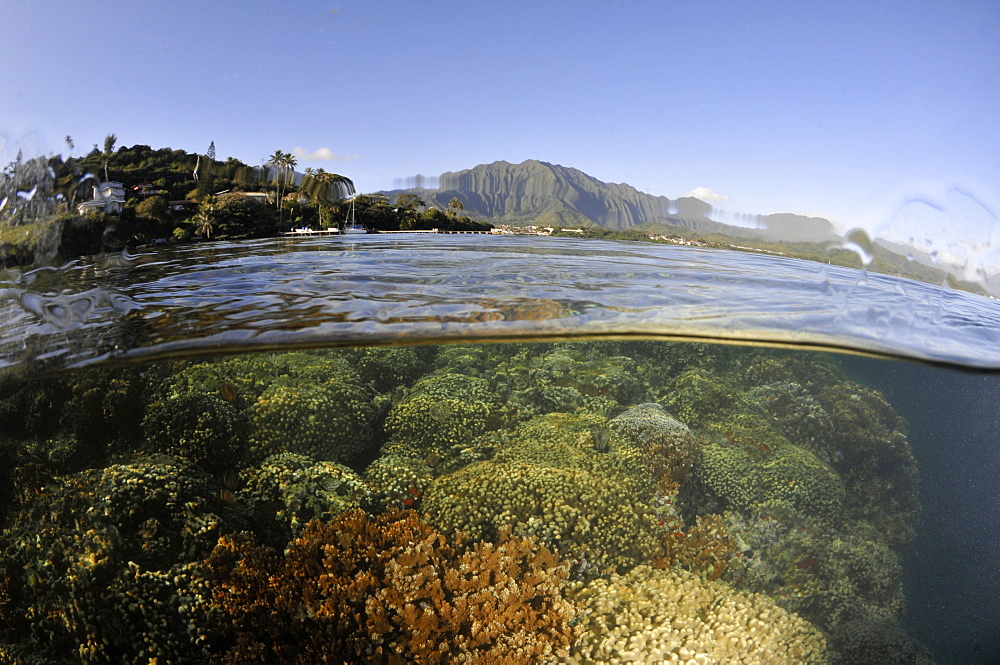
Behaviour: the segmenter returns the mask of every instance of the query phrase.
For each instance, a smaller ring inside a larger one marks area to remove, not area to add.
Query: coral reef
[[[910,539],[916,516],[916,469],[902,421],[879,393],[854,384],[829,357],[768,350],[627,341],[623,342],[407,347],[269,353],[132,368],[105,368],[0,388],[0,663],[125,662],[306,663],[328,661],[444,663],[785,662],[883,663],[928,662],[926,653],[899,628],[903,602],[898,546]]]
[[[823,664],[828,663],[825,641],[821,632],[801,618],[780,608],[764,595],[735,593],[728,587],[681,570],[654,570],[646,566],[638,566],[626,574],[571,584],[567,595],[577,604],[581,616],[582,636],[574,646],[569,663],[694,663],[701,665],[739,662],[798,665]]]
[[[517,536],[538,538],[541,543],[589,568],[623,568],[648,559],[657,547],[657,515],[646,501],[652,482],[640,451],[610,429],[605,419],[590,415],[553,414],[536,418],[518,428],[507,444],[497,449],[492,460],[478,462],[435,479],[424,493],[422,509],[429,522],[447,533],[464,532],[475,540],[490,539],[507,527]]]
[[[838,518],[844,505],[845,491],[837,474],[827,465],[803,448],[788,444],[762,455],[756,455],[742,446],[723,443],[704,445],[702,461],[694,468],[695,492],[701,502],[717,499],[722,507],[746,511],[756,504],[772,500],[788,500],[808,515],[830,519]]]
[[[14,652],[32,653],[43,662],[145,662],[159,657],[160,662],[203,662],[200,634],[189,618],[198,612],[200,592],[189,565],[207,556],[222,533],[239,523],[215,496],[209,479],[188,461],[160,458],[55,478],[25,464],[15,480],[18,511],[3,537],[0,603],[0,640]]]
[[[661,537],[662,553],[654,558],[652,564],[654,568],[666,568],[677,567],[691,572],[711,581],[721,578],[732,560],[743,555],[737,540],[728,532],[726,521],[721,515],[697,516],[696,524],[686,530],[678,529],[668,529]]]
[[[575,634],[571,626],[575,608],[560,595],[567,570],[552,553],[530,541],[501,534],[498,542],[469,544],[459,539],[452,542],[420,522],[414,511],[393,512],[373,519],[360,510],[350,510],[329,523],[311,522],[280,559],[246,537],[223,538],[203,566],[214,590],[215,625],[221,637],[214,663],[262,662],[313,663],[352,654],[352,662],[381,663],[533,663],[545,656],[564,656]]]
[[[155,388],[143,424],[146,435],[143,448],[149,452],[181,456],[193,460],[215,474],[228,468],[257,463],[270,455],[283,452],[299,453],[325,461],[349,461],[369,451],[379,410],[377,396],[354,369],[344,354],[294,352],[230,358],[217,361],[179,363]]]
[[[832,635],[830,646],[835,651],[840,649],[845,627],[857,621],[879,622],[894,621],[900,616],[904,606],[900,564],[883,535],[865,522],[849,522],[834,530],[827,523],[804,515],[788,502],[774,501],[757,506],[746,519],[737,513],[727,513],[727,529],[742,551],[743,556],[731,560],[724,577],[739,588],[766,593],[783,607],[808,619]]]
[[[367,507],[373,501],[368,486],[354,471],[343,465],[326,461],[315,461],[307,456],[290,453],[281,453],[267,458],[259,465],[245,469],[241,474],[242,488],[233,499],[243,501],[260,522],[259,533],[265,527],[280,526],[281,542],[286,542],[291,536],[300,534],[306,524],[314,519],[327,520],[351,508]]]
[[[471,443],[473,439],[495,425],[500,404],[486,379],[438,370],[418,381],[389,412],[384,427],[389,440],[383,448],[383,454],[396,454],[420,459],[432,467],[440,466]]]
[[[145,394],[145,384],[141,371],[134,368],[95,368],[62,377],[32,380],[4,386],[0,392],[0,438],[18,441],[34,457],[63,472],[82,469],[95,462],[103,461],[138,438]]]
[[[353,372],[343,368],[322,366],[330,363],[317,363],[318,366],[300,374],[281,377],[272,382],[249,409],[250,434],[249,443],[250,460],[256,460],[278,452],[290,452],[308,455],[318,460],[337,461],[351,460],[366,451],[373,435],[372,424],[375,418],[374,395]]]
[[[400,508],[417,508],[420,504],[422,497],[433,477],[433,469],[417,458],[388,454],[377,458],[364,472],[364,479],[371,493],[372,499],[380,504],[383,509]]]
[[[657,484],[665,482],[681,483],[685,480],[692,466],[701,456],[701,447],[687,427],[674,419],[657,403],[647,403],[632,407],[610,421],[609,426],[627,438],[640,449]]]

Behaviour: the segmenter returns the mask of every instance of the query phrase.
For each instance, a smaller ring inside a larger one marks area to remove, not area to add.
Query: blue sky
[[[958,2],[564,2],[274,1],[156,3],[0,0],[0,161],[7,163],[21,147],[28,153],[65,151],[62,136],[72,135],[80,153],[114,131],[121,145],[144,144],[203,152],[213,140],[219,154],[258,164],[277,149],[300,152],[299,167],[318,166],[352,177],[361,192],[388,188],[409,176],[470,168],[480,163],[533,158],[577,168],[607,182],[626,182],[644,191],[674,198],[703,187],[724,198],[716,204],[725,210],[758,213],[787,211],[825,215],[843,226],[891,229],[919,209],[947,217],[956,192],[975,201],[986,224],[996,225],[1000,196],[1000,6],[994,0]]]

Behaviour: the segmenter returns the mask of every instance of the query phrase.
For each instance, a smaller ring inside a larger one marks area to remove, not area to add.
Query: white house
[[[105,181],[93,188],[93,199],[80,203],[77,207],[78,213],[82,215],[94,210],[102,211],[111,214],[121,214],[125,203],[125,188],[123,183],[114,181]]]

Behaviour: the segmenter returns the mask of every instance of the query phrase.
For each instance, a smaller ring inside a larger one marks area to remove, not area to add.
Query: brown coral
[[[737,542],[726,528],[726,521],[716,513],[697,517],[697,523],[686,531],[672,530],[664,533],[661,540],[663,553],[653,559],[653,568],[663,569],[673,567],[678,567],[692,572],[710,581],[718,580],[725,572],[728,564],[735,556],[740,554]]]
[[[459,537],[452,542],[420,521],[414,511],[398,511],[373,519],[361,510],[350,510],[329,523],[312,521],[301,537],[292,542],[283,561],[246,537],[223,538],[204,567],[215,588],[213,599],[223,637],[217,662],[324,662],[332,656],[344,662],[387,663],[531,663],[546,655],[565,654],[574,634],[570,624],[574,607],[560,596],[567,572],[556,556],[534,542],[501,534],[499,542],[468,545]]]

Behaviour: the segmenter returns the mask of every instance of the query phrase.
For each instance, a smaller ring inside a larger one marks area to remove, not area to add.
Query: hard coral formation
[[[260,465],[245,469],[240,476],[244,486],[235,497],[244,502],[253,514],[269,517],[267,521],[279,524],[285,541],[293,534],[299,534],[307,523],[315,519],[330,519],[351,508],[367,507],[371,502],[371,495],[367,485],[354,471],[343,465],[327,461],[316,461],[306,456],[292,453],[283,453],[266,458]]]
[[[668,529],[661,535],[662,553],[655,557],[652,564],[654,568],[666,568],[677,567],[691,572],[711,581],[721,578],[732,561],[743,554],[736,539],[729,533],[726,521],[721,515],[698,516],[695,524],[687,529]]]
[[[219,472],[243,457],[242,445],[246,438],[248,429],[245,416],[218,394],[194,392],[154,402],[143,422],[145,437],[143,447],[149,453],[159,453],[187,458],[211,472]]]
[[[473,439],[495,425],[500,403],[485,379],[442,371],[437,371],[418,381],[389,412],[384,427],[389,440],[383,450],[383,454],[398,454],[421,459],[432,467],[445,463],[471,443]]]
[[[216,663],[260,662],[263,658],[288,663],[327,662],[331,657],[346,662],[385,663],[533,663],[548,655],[565,655],[573,636],[574,607],[560,596],[566,569],[553,554],[531,541],[501,534],[498,542],[469,544],[459,539],[450,541],[419,521],[414,511],[394,512],[374,519],[355,509],[327,523],[313,521],[280,558],[244,537],[223,538],[204,566],[214,587],[213,600],[218,628],[225,635]]]
[[[337,461],[350,460],[365,452],[373,435],[371,425],[376,413],[373,405],[374,394],[363,386],[353,373],[342,370],[331,374],[317,371],[295,376],[281,377],[273,382],[249,409],[249,419],[251,430],[249,451],[251,459],[256,460],[278,452],[289,452],[308,455],[320,460]]]
[[[595,664],[632,662],[639,663],[694,663],[698,665],[738,663],[806,665],[827,663],[826,646],[822,633],[803,619],[778,607],[764,595],[735,593],[728,587],[681,570],[654,570],[646,566],[638,566],[626,574],[571,584],[568,595],[580,608],[583,632],[567,662]]]
[[[175,372],[164,378],[156,388],[143,423],[146,435],[145,450],[187,457],[213,472],[222,472],[229,467],[259,462],[269,455],[284,452],[305,454],[320,460],[345,461],[366,453],[371,442],[377,413],[376,396],[343,355],[293,352],[178,364]]]
[[[609,426],[627,438],[640,449],[645,461],[658,484],[667,481],[678,483],[685,480],[692,466],[701,456],[701,449],[699,444],[686,426],[671,417],[661,405],[654,403],[647,403],[632,407],[610,421]]]
[[[726,443],[704,445],[702,461],[695,467],[694,475],[698,485],[707,495],[700,495],[695,501],[719,500],[721,507],[746,511],[756,504],[772,500],[788,500],[805,513],[813,516],[831,519],[839,517],[844,501],[844,489],[838,476],[831,468],[804,449],[788,444],[763,456],[756,455],[740,446]]]
[[[903,602],[897,546],[911,537],[916,511],[916,473],[902,421],[880,394],[855,384],[827,357],[703,345],[608,342],[367,349],[262,354],[87,373],[4,388],[0,396],[0,452],[9,463],[0,573],[0,662],[313,662],[324,657],[367,662],[728,662],[821,662],[823,641],[803,617],[825,631],[835,663],[883,663],[890,648],[921,652],[898,629]],[[560,594],[571,578],[577,610]],[[358,507],[390,514],[373,518]]]
[[[0,438],[19,442],[35,457],[64,472],[82,469],[97,461],[103,461],[138,439],[145,392],[145,385],[140,371],[134,368],[95,368],[66,376],[28,381],[4,386],[0,392]]]
[[[784,608],[798,613],[832,634],[830,649],[839,650],[844,627],[854,621],[890,621],[899,617],[904,607],[900,562],[880,533],[864,522],[849,522],[836,529],[797,510],[789,502],[775,501],[757,506],[747,518],[735,513],[727,513],[727,529],[743,552],[743,556],[731,560],[724,577],[739,588],[766,593]]]
[[[81,472],[60,478],[22,474],[17,480],[19,512],[5,531],[2,555],[5,593],[0,595],[0,639],[17,650],[25,647],[46,662],[131,662],[159,658],[164,662],[196,662],[202,660],[197,631],[187,615],[198,611],[199,593],[187,566],[209,554],[220,533],[229,528],[207,477],[188,462],[166,458]]]
[[[607,421],[596,416],[553,414],[532,420],[517,429],[509,443],[497,450],[492,460],[478,462],[433,480],[425,493],[422,509],[430,523],[449,533],[462,532],[476,540],[489,539],[505,528],[516,535],[537,538],[545,545],[590,567],[626,567],[649,558],[657,548],[656,515],[646,501],[652,481],[642,464],[641,453],[607,427]]]

